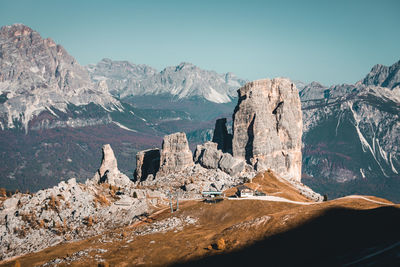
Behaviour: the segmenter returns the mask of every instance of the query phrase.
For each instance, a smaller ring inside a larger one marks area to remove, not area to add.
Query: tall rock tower
[[[302,140],[302,119],[301,104],[297,88],[290,80],[281,78],[259,80],[248,83],[238,90],[238,103],[234,111],[233,120],[233,135],[232,148],[233,156],[239,158],[244,159],[257,170],[263,170],[270,169],[287,179],[301,180],[301,172],[302,156],[301,152]]]

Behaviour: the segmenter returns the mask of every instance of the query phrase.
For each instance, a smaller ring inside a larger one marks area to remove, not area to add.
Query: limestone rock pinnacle
[[[160,155],[160,167],[159,172],[165,174],[181,171],[187,167],[194,165],[191,151],[189,148],[188,142],[186,136],[186,134],[182,132],[178,132],[165,136],[163,140],[162,147]]]
[[[93,180],[99,183],[107,183],[116,186],[121,186],[121,187],[125,186],[131,182],[129,178],[118,170],[117,160],[111,147],[108,143],[102,147],[102,161],[100,167],[98,171],[94,176]]]
[[[239,98],[233,117],[233,139],[232,144],[233,156],[239,158],[244,159],[257,170],[265,170],[270,169],[280,174],[284,178],[301,181],[301,158],[302,118],[301,105],[299,95],[295,85],[290,80],[283,78],[276,78],[274,79],[266,79],[250,82],[238,90]]]

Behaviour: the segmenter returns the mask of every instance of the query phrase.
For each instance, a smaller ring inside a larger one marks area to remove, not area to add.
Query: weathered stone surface
[[[135,176],[135,181],[142,181],[147,179],[150,174],[154,177],[159,169],[160,165],[160,149],[156,148],[155,149],[151,149],[138,152],[136,156],[136,168],[134,176]]]
[[[301,153],[302,119],[301,106],[298,91],[295,86],[290,80],[281,78],[252,81],[238,90],[239,98],[233,117],[233,140],[232,144],[234,157],[244,159],[258,170],[265,170],[270,168],[285,178],[300,181],[301,177]]]
[[[215,125],[213,137],[213,142],[218,144],[218,149],[224,151],[222,152],[227,152],[231,153],[232,151],[232,135],[228,133],[226,125],[227,120],[225,119],[227,118],[220,118],[222,119],[217,119]]]
[[[199,163],[201,165],[206,168],[217,169],[218,167],[219,160],[221,159],[222,155],[222,151],[217,149],[218,144],[210,141],[202,145],[197,145],[195,153],[195,163]]]
[[[135,216],[151,211],[146,198],[147,191],[135,188],[133,182],[126,187],[119,190],[118,199],[108,187],[103,187],[95,181],[88,180],[86,184],[76,183],[75,179],[71,179],[67,182],[61,182],[52,188],[41,190],[33,195],[17,193],[0,204],[0,260],[23,254],[34,252],[67,240],[75,241],[95,235],[98,235],[107,230],[125,226],[131,224]],[[88,218],[93,218],[92,223],[88,224]],[[22,236],[17,231],[24,231]]]
[[[219,162],[219,168],[223,171],[227,173],[232,176],[236,176],[242,172],[245,168],[246,164],[244,160],[238,158],[234,158],[231,154],[227,153],[224,153],[221,158]]]
[[[16,24],[9,26],[0,27],[0,95],[6,94],[6,104],[0,103],[0,114],[1,128],[16,128],[19,124],[27,131],[32,125],[32,120],[42,112],[46,110],[53,110],[66,111],[71,103],[77,106],[91,103],[111,109],[122,105],[110,95],[105,82],[96,84],[91,82],[89,74],[62,46],[56,44],[51,38],[43,39],[39,33],[22,24]]]
[[[160,166],[159,173],[167,174],[169,173],[178,172],[194,164],[193,162],[192,153],[189,148],[188,142],[186,137],[186,133],[181,132],[176,133],[165,136],[163,140],[160,158]]]
[[[125,186],[132,182],[126,175],[121,173],[118,169],[117,162],[113,151],[110,145],[106,143],[102,149],[103,156],[102,157],[102,162],[100,167],[98,171],[95,175],[93,179],[100,183],[106,183],[117,186]]]

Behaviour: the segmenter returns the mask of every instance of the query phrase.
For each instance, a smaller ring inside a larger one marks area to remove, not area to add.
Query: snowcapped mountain
[[[170,66],[159,72],[149,66],[143,65],[138,65],[125,61],[113,61],[109,59],[104,59],[95,65],[89,65],[87,68],[93,81],[97,82],[105,80],[112,94],[122,99],[127,97],[149,95],[171,95],[178,99],[185,99],[193,97],[200,97],[215,103],[227,103],[237,96],[236,90],[246,83],[246,81],[237,77],[233,73],[219,74],[213,71],[204,70],[190,63],[182,63],[176,66]]]
[[[379,195],[399,200],[400,196],[396,190],[400,184],[400,87],[396,86],[399,72],[399,61],[390,67],[376,65],[364,79],[354,85],[345,84],[327,87],[314,82],[306,86],[299,92],[302,99],[304,140],[303,169],[304,177],[303,181],[322,193],[326,192],[333,196],[357,192]]]
[[[92,103],[100,106],[104,109],[110,111],[122,108],[120,103],[110,95],[105,82],[94,83],[90,80],[88,72],[71,57],[62,46],[56,44],[50,38],[44,39],[37,32],[22,24],[17,24],[10,26],[5,26],[0,29],[0,123],[1,129],[10,128],[23,128],[28,132],[29,122],[45,110],[53,117],[59,117],[58,112],[66,113],[70,105],[80,106]]]

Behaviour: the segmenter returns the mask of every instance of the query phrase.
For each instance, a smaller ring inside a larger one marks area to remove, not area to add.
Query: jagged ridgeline
[[[49,38],[43,39],[38,32],[22,24],[11,25],[0,28],[0,150],[0,186],[9,190],[34,191],[54,185],[60,181],[75,177],[82,182],[97,168],[97,160],[100,155],[98,148],[105,143],[110,143],[117,153],[121,170],[132,178],[136,163],[131,158],[138,151],[157,144],[161,141],[164,135],[179,131],[186,131],[193,146],[211,136],[210,129],[216,116],[230,113],[234,106],[232,101],[236,96],[236,90],[245,82],[231,74],[218,74],[212,71],[206,71],[188,63],[183,63],[175,67],[169,67],[159,72],[147,66],[103,59],[99,64],[83,67],[63,47]]]

